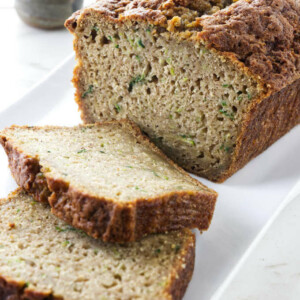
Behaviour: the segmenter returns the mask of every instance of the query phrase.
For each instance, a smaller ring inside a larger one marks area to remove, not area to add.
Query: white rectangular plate
[[[235,266],[258,233],[282,202],[288,193],[296,183],[300,175],[300,161],[299,157],[300,141],[300,125],[282,138],[262,154],[223,184],[215,184],[199,178],[203,183],[216,190],[219,194],[215,214],[209,231],[201,235],[197,232],[196,262],[193,278],[185,296],[186,300],[210,299]],[[4,111],[0,112],[0,129],[12,124],[25,125],[39,125],[43,124],[56,125],[75,125],[81,122],[74,99],[74,91],[70,82],[74,65],[74,59],[72,55],[46,78],[37,85],[16,103]],[[7,159],[2,148],[0,154],[0,197],[6,197],[8,193],[16,188],[15,184],[7,167]]]
[[[213,300],[254,299],[279,299],[300,300],[300,286],[299,282],[300,276],[300,257],[299,259],[300,247],[299,231],[300,225],[300,180],[297,185],[291,191],[267,223],[254,240],[232,272],[214,295]]]

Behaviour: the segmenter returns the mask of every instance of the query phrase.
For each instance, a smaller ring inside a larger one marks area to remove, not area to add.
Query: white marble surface
[[[266,299],[279,300],[283,299],[294,300],[300,299],[300,241],[299,237],[300,229],[299,225],[300,215],[300,187],[298,187],[296,195],[290,200],[270,225],[266,229],[263,233],[260,240],[254,244],[251,250],[232,278],[225,287],[219,297],[215,296],[214,300],[220,299],[224,300],[239,299],[243,300],[250,299],[264,300]]]
[[[299,237],[300,227],[300,181],[291,191],[280,206],[261,231],[243,256],[232,272],[227,278],[223,284],[215,294],[212,300],[229,300],[233,299],[246,300],[264,300],[266,299],[279,300],[283,299],[294,300],[300,299],[300,241]]]
[[[299,259],[300,247],[299,241],[300,225],[300,199],[298,198],[285,209],[283,213],[274,224],[274,229],[264,237],[253,253],[242,267],[238,274],[227,287],[225,293],[218,298],[223,300],[262,299],[266,300],[271,299],[300,299],[300,263]],[[65,29],[53,31],[48,31],[32,28],[24,24],[18,17],[14,9],[12,0],[0,0],[0,34],[1,38],[0,59],[0,82],[1,86],[0,111],[15,101],[44,77],[58,64],[72,52],[72,37]],[[202,300],[201,295],[198,300]]]
[[[0,58],[0,82],[1,86],[0,111],[18,99],[29,89],[40,80],[48,74],[50,70],[58,64],[72,52],[72,35],[65,29],[51,31],[38,29],[31,27],[23,23],[19,18],[14,8],[14,0],[0,0]]]

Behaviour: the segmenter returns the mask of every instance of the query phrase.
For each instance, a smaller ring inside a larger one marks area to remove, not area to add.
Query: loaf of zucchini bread
[[[76,88],[76,99],[80,107],[82,119],[88,123],[105,120],[128,118],[137,123],[166,154],[187,170],[212,180],[221,182],[230,176],[300,122],[300,9],[298,0],[149,0],[101,0],[75,14],[66,21],[66,26],[74,36],[74,47],[78,63],[74,71],[73,81]]]
[[[85,233],[66,224],[51,214],[48,205],[37,202],[22,190],[18,190],[7,198],[0,201],[0,300],[71,300],[150,299],[180,300],[183,296],[193,273],[195,252],[195,244],[194,235],[188,230],[177,231],[172,233],[152,235],[134,243],[119,245],[107,243],[88,237]]]
[[[9,165],[17,183],[32,195],[39,201],[49,203],[54,214],[71,225],[84,231],[89,235],[106,241],[121,242],[135,241],[150,233],[160,233],[187,228],[197,228],[202,231],[208,229],[213,215],[217,194],[193,178],[170,160],[142,134],[137,126],[128,121],[113,121],[101,124],[70,127],[41,127],[13,126],[0,132],[0,142],[4,147],[9,159]]]

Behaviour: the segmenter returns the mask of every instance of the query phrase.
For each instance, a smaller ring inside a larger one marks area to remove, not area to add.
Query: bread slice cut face
[[[6,199],[1,200],[0,209],[0,299],[40,299],[67,300],[150,299],[181,299],[191,278],[194,265],[195,245],[194,236],[188,229],[167,234],[150,235],[138,242],[120,245],[107,243],[88,237],[85,233],[70,226],[52,215],[48,205],[37,202],[22,190],[20,189]]]
[[[210,225],[215,205],[217,194],[190,176],[170,160],[143,135],[135,125],[127,121],[121,122],[116,121],[101,124],[72,127],[22,127],[14,126],[5,130],[0,133],[0,140],[8,156],[10,169],[18,184],[31,194],[36,200],[50,204],[55,215],[75,227],[83,230],[89,235],[106,241],[117,242],[135,241],[150,233],[159,233],[187,228],[197,228],[205,231]]]
[[[65,22],[66,26],[73,35],[77,64],[74,70],[73,82],[76,89],[76,99],[84,122],[89,123],[127,118],[134,122],[174,161],[188,171],[219,183],[230,176],[300,122],[299,107],[300,66],[299,39],[300,15],[299,0],[239,0],[152,0],[125,1],[117,0],[100,0],[77,12]]]

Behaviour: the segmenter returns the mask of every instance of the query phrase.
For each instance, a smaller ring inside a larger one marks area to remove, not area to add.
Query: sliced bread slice
[[[66,224],[51,214],[48,205],[36,202],[33,198],[20,189],[5,200],[1,200],[0,211],[0,299],[25,299],[29,300],[44,299],[90,300],[121,299],[181,299],[191,278],[194,265],[195,245],[194,236],[188,229],[167,234],[151,235],[138,242],[121,245],[106,243],[91,238],[81,231]]]
[[[14,126],[5,130],[0,133],[0,141],[3,145],[8,156],[10,168],[18,184],[40,201],[49,202],[55,215],[77,228],[81,229],[94,238],[100,238],[105,241],[118,242],[136,241],[148,233],[159,233],[187,228],[197,228],[205,231],[209,226],[213,213],[217,194],[194,179],[170,160],[147,139],[135,125],[127,121],[72,127],[20,127]]]

